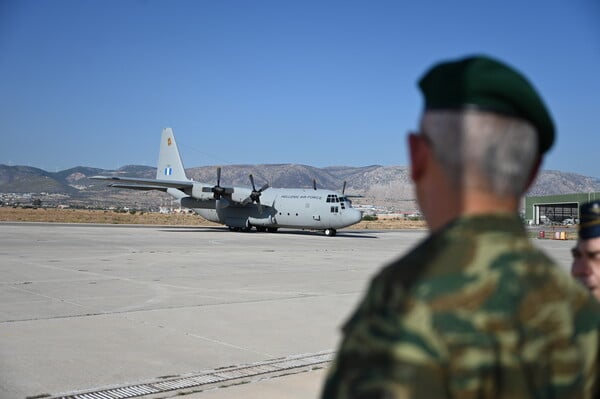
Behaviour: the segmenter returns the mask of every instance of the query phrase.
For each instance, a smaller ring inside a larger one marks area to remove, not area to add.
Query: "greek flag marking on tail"
[[[173,169],[170,167],[166,167],[164,170],[164,175],[169,176],[171,176],[173,173]]]

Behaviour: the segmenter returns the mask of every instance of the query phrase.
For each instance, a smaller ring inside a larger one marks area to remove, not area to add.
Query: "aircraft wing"
[[[115,183],[113,184],[109,184],[109,187],[117,188],[121,188],[137,190],[145,191],[156,190],[166,192],[170,188],[166,187],[153,185],[127,184]]]
[[[193,181],[182,181],[168,180],[152,179],[128,177],[106,176],[94,176],[89,179],[100,180],[104,180],[117,182],[110,185],[112,187],[133,189],[142,190],[158,190],[165,191],[169,188],[174,188],[182,191],[193,188]]]

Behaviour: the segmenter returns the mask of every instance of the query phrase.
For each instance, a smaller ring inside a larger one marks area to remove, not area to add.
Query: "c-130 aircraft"
[[[329,190],[317,189],[313,181],[313,189],[291,188],[270,188],[267,183],[257,190],[255,186],[253,176],[249,175],[252,188],[234,187],[221,187],[220,182],[221,169],[217,167],[217,185],[198,182],[187,178],[172,129],[166,127],[162,132],[156,179],[109,176],[95,176],[91,179],[116,181],[110,187],[143,190],[157,190],[166,192],[178,200],[182,207],[189,208],[207,220],[226,225],[231,231],[250,231],[253,227],[258,231],[276,232],[280,228],[293,228],[323,231],[326,236],[335,236],[338,229],[358,223],[362,217],[361,212],[351,206],[351,202],[345,195]]]

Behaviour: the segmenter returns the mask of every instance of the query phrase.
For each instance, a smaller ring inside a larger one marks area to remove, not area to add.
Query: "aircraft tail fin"
[[[177,180],[179,181],[188,180],[180,156],[173,132],[172,128],[164,128],[162,133],[157,168],[156,178],[160,180]]]

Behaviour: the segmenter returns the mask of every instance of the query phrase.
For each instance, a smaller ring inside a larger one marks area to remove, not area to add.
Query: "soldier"
[[[577,245],[572,249],[573,261],[571,269],[572,275],[591,291],[590,292],[600,301],[600,200],[590,202],[580,205],[580,220]]]
[[[418,83],[426,101],[419,132],[408,135],[412,179],[416,189],[416,197],[430,230],[429,236],[405,256],[387,266],[374,277],[364,299],[343,327],[343,338],[322,392],[323,399],[354,398],[592,398],[596,390],[599,355],[600,305],[575,281],[529,241],[517,212],[520,198],[534,179],[544,154],[554,143],[554,126],[548,111],[534,88],[519,72],[494,59],[478,56],[439,64],[430,69]]]

